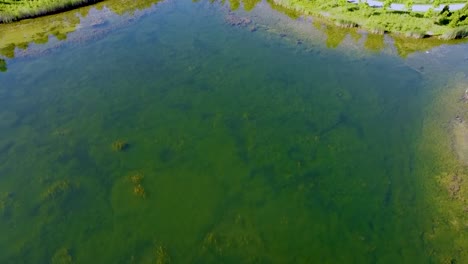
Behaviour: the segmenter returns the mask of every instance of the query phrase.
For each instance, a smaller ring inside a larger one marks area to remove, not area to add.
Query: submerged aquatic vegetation
[[[134,172],[129,176],[129,180],[133,183],[133,193],[137,196],[145,198],[146,197],[146,193],[144,188],[142,185],[142,181],[144,177],[144,175],[140,172]]]
[[[42,199],[45,200],[55,199],[61,196],[63,196],[71,190],[71,185],[69,181],[67,180],[61,180],[56,182],[55,182],[50,186],[47,189],[47,190],[42,193]]]
[[[140,184],[136,184],[134,187],[133,192],[134,190],[134,194],[140,197],[146,198],[144,197],[146,197],[146,193],[142,185]]]
[[[155,252],[156,264],[167,264],[171,262],[171,259],[169,254],[167,250],[164,246],[159,245],[158,247],[157,245]]]
[[[61,248],[56,251],[51,260],[51,263],[54,264],[71,264],[73,263],[73,259],[68,249],[66,248]]]
[[[71,133],[71,129],[67,128],[59,128],[55,130],[52,133],[53,136],[67,136]]]
[[[143,178],[144,178],[143,174],[139,172],[134,172],[136,173],[132,173],[129,177],[131,182],[135,184],[140,184]]]
[[[125,140],[119,139],[115,141],[111,144],[111,146],[113,151],[117,152],[121,152],[127,150],[129,146],[129,143]]]
[[[138,264],[139,256],[163,264],[169,254],[172,262],[199,263],[248,263],[247,258],[258,258],[257,263],[321,262],[347,263],[344,259],[366,264],[376,259],[395,259],[404,254],[402,262],[414,263],[422,253],[416,246],[401,243],[415,236],[409,230],[422,231],[416,220],[425,216],[418,213],[390,218],[409,207],[418,212],[423,209],[406,197],[419,195],[404,181],[412,176],[403,169],[411,166],[405,157],[409,147],[404,138],[409,130],[418,131],[411,106],[418,105],[413,94],[419,98],[424,95],[416,77],[404,75],[408,68],[395,67],[395,61],[374,57],[362,59],[353,57],[350,64],[335,52],[315,46],[310,54],[299,50],[292,52],[274,40],[263,41],[258,35],[252,43],[237,31],[218,33],[210,16],[205,15],[198,19],[190,18],[194,31],[199,33],[199,21],[214,34],[196,34],[201,40],[211,44],[197,52],[187,44],[176,23],[167,18],[169,23],[153,23],[158,16],[148,18],[149,28],[137,35],[148,37],[139,41],[138,49],[127,48],[135,42],[104,39],[93,44],[83,53],[109,51],[109,56],[99,57],[111,68],[89,65],[101,82],[87,79],[84,65],[88,65],[79,47],[72,54],[78,58],[69,65],[80,72],[57,72],[71,84],[59,88],[41,74],[23,69],[23,59],[11,64],[22,74],[9,83],[20,89],[31,87],[20,78],[29,72],[32,78],[44,78],[32,90],[44,95],[44,116],[37,115],[37,121],[21,118],[18,127],[44,128],[43,133],[50,133],[50,126],[44,126],[43,122],[65,125],[81,132],[70,135],[71,139],[84,137],[90,145],[76,145],[76,160],[52,164],[43,156],[38,155],[34,165],[13,175],[24,182],[30,171],[54,171],[54,178],[43,186],[48,186],[66,173],[73,182],[88,183],[82,196],[68,198],[61,208],[50,201],[37,216],[55,224],[50,229],[38,221],[19,218],[17,230],[0,229],[15,245],[25,241],[26,254],[18,257],[29,263],[46,263],[61,243],[73,243],[72,256],[82,263],[124,263],[133,253]],[[121,65],[113,65],[112,61],[130,57],[132,62],[147,66],[160,58],[162,67],[148,68],[147,77],[137,66],[122,69],[125,74],[106,75],[106,71],[120,73]],[[115,134],[123,136],[131,135],[130,153],[111,153],[109,135]],[[181,60],[206,65],[195,76],[181,72]],[[21,157],[20,148],[12,148],[11,158],[1,165],[13,172]],[[21,253],[13,246],[1,249],[0,262],[7,263]],[[44,236],[27,237],[18,230],[31,223]],[[174,109],[173,104],[181,101],[202,102],[192,109]],[[161,35],[151,34],[155,24],[170,27],[171,31]],[[384,208],[382,181],[393,183]],[[159,49],[150,49],[157,43],[150,37],[167,35]],[[138,24],[127,32],[132,40],[144,26]],[[172,157],[160,160],[158,155],[166,147],[173,152]],[[53,145],[55,151],[66,151],[75,144]],[[217,87],[217,92],[199,91],[202,84]],[[163,240],[165,248],[150,243],[154,235]],[[211,61],[213,48],[227,51]],[[21,114],[29,109],[15,104],[11,108]],[[44,63],[44,70],[53,74],[56,66]],[[119,102],[122,112],[115,116],[114,102]],[[97,255],[89,254],[96,245],[102,245]],[[148,192],[146,200],[137,195],[142,190]],[[63,102],[58,112],[52,102]],[[45,262],[35,257],[45,251]],[[44,60],[51,61],[58,55],[50,54]],[[116,122],[127,125],[116,131]],[[76,100],[96,107],[83,107]],[[185,20],[185,12],[174,21]],[[120,175],[116,183],[109,175]],[[139,168],[143,174],[128,173]],[[1,77],[16,76],[13,71]],[[407,118],[394,118],[402,112]],[[180,58],[169,54],[187,54]],[[90,113],[96,113],[98,118],[90,118]],[[185,145],[179,152],[175,145]],[[396,81],[386,75],[397,75]],[[111,94],[116,100],[105,100]],[[230,47],[224,40],[234,41]],[[78,130],[85,123],[88,129]],[[11,131],[21,131],[11,125]],[[177,144],[182,137],[186,143]],[[148,173],[157,171],[157,177]],[[218,112],[223,118],[215,119]],[[49,93],[57,96],[46,98]]]
[[[222,257],[228,254],[240,259],[240,263],[251,263],[254,258],[258,261],[257,257],[263,254],[264,242],[258,230],[258,227],[247,217],[238,214],[236,215],[230,215],[215,225],[215,229],[210,231],[205,236],[201,248],[204,255],[207,256]],[[272,261],[272,259],[268,259],[266,262]]]

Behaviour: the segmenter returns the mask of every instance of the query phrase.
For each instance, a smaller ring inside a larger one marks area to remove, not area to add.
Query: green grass
[[[23,19],[36,17],[48,14],[55,13],[71,9],[76,7],[94,3],[101,1],[99,0],[0,0],[0,23],[6,23]]]

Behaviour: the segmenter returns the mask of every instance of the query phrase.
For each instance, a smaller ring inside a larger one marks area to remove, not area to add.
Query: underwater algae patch
[[[121,152],[126,151],[129,147],[130,146],[128,142],[126,140],[122,139],[117,139],[119,140],[114,141],[111,145],[112,150],[115,152]]]
[[[60,248],[62,249],[58,249],[53,256],[51,262],[51,264],[74,264],[73,259],[70,253],[69,249],[65,248]]]
[[[41,196],[43,200],[53,200],[58,198],[61,196],[65,196],[71,189],[72,188],[70,182],[67,180],[63,180],[55,182],[51,185],[43,192]]]

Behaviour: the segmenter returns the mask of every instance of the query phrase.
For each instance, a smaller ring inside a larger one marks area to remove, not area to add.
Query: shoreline
[[[219,6],[223,12],[234,14],[234,18],[240,21],[246,20],[250,23],[230,25],[236,27],[243,27],[252,32],[262,29],[273,32],[283,38],[290,38],[292,43],[297,47],[310,38],[316,40],[315,44],[325,45],[330,48],[336,48],[350,36],[348,46],[360,46],[372,52],[385,51],[404,58],[415,52],[426,52],[441,45],[450,45],[465,43],[468,39],[446,41],[435,38],[423,39],[408,38],[397,34],[372,34],[358,28],[351,28],[336,26],[332,20],[320,16],[300,17],[295,12],[276,6],[273,0],[268,0],[257,4],[253,10],[246,10],[241,6],[239,11],[228,4]],[[36,45],[42,45],[52,41],[58,41],[54,46],[59,46],[59,42],[67,40],[82,41],[82,35],[95,35],[110,28],[120,16],[126,16],[125,20],[133,20],[136,10],[145,10],[153,5],[173,2],[169,1],[148,0],[133,2],[134,6],[130,5],[129,0],[106,0],[95,4],[71,10],[54,15],[19,21],[14,23],[0,24],[0,30],[3,34],[0,40],[0,72],[6,72],[8,61],[18,56],[22,57],[37,53],[43,52],[43,49],[38,47],[31,51]],[[265,9],[285,17],[278,25],[278,21],[260,21],[258,17],[258,11]],[[273,23],[280,26],[273,30],[269,29],[268,23]],[[298,28],[297,36],[290,35],[289,31]],[[69,35],[78,30],[83,33],[77,35]]]
[[[386,6],[382,1],[372,0],[344,0],[330,1],[320,0],[312,2],[305,0],[267,0],[265,1],[287,10],[299,16],[312,16],[326,19],[337,26],[347,28],[361,28],[373,34],[380,34],[391,33],[410,38],[436,38],[444,40],[460,39],[468,37],[468,4],[462,3],[441,4],[437,7],[427,4],[415,4],[411,6],[411,11],[404,11],[408,8],[405,4],[393,3]],[[0,4],[0,24],[7,24],[27,19],[31,19],[60,13],[107,1],[99,0],[74,0],[43,4],[39,2],[32,6],[25,6],[24,2],[11,2],[7,1]],[[450,7],[449,11],[441,12],[446,6]]]
[[[441,13],[434,11],[422,12],[396,11],[385,8],[372,7],[366,3],[354,3],[346,1],[336,1],[332,3],[320,0],[315,2],[311,2],[304,0],[268,0],[276,5],[295,13],[298,16],[312,16],[326,19],[337,26],[347,28],[361,28],[373,34],[381,34],[390,33],[404,36],[404,37],[420,39],[425,38],[436,38],[444,40],[448,40],[459,39],[468,37],[468,20],[465,15],[468,11],[468,4],[458,10]]]

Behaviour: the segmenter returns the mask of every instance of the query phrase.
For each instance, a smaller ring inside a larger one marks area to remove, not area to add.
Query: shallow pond
[[[452,250],[451,238],[433,238],[427,233],[433,225],[434,209],[429,199],[422,167],[438,158],[421,152],[420,144],[428,106],[441,86],[454,79],[466,81],[468,45],[462,43],[451,46],[411,43],[402,48],[401,40],[354,31],[342,31],[319,22],[287,17],[265,2],[243,2],[237,11],[231,12],[227,3],[172,1],[152,3],[128,11],[104,7],[83,9],[79,20],[73,12],[58,18],[55,27],[31,27],[33,20],[3,31],[5,37],[28,29],[31,37],[2,46],[4,60],[0,77],[0,263],[417,263],[436,263],[440,260],[461,261],[460,252]],[[466,229],[450,235],[466,235]]]

